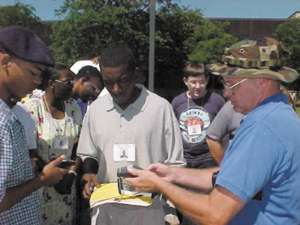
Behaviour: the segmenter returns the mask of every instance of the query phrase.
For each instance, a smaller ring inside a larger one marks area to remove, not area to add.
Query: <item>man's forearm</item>
[[[179,168],[173,168],[171,169],[161,164],[154,165],[148,169],[151,171],[133,169],[129,172],[135,177],[125,179],[127,182],[139,191],[150,191],[162,193],[172,202],[173,202],[178,209],[199,223],[205,225],[210,225],[214,224],[223,225],[227,224],[238,211],[240,211],[244,204],[238,197],[226,189],[220,186],[216,186],[207,194],[194,191],[190,191],[174,184],[174,181],[178,183],[187,182],[188,186],[198,187],[197,182],[202,182],[198,177],[199,174],[203,173],[203,178],[204,180],[204,175],[209,173],[211,177],[212,171],[216,171],[218,168],[207,170],[193,170],[187,171],[187,169]],[[176,174],[177,180],[172,176]],[[209,183],[211,184],[211,178]]]
[[[206,141],[208,145],[209,149],[210,152],[215,161],[219,164],[220,164],[224,156],[224,149],[222,145],[219,141],[208,138],[207,137]]]
[[[33,192],[37,190],[43,186],[43,182],[41,180],[39,176],[17,186],[6,189],[6,192],[4,197],[0,203],[0,212],[6,211],[24,198],[29,195]]]
[[[194,192],[186,190],[173,184],[163,180],[163,179],[158,178],[154,181],[157,190],[162,193],[184,214],[191,218],[198,223],[202,225],[210,225],[214,224],[223,225],[227,224],[242,208],[245,204],[243,202],[231,193],[221,187],[217,187],[212,190],[209,194],[199,193]]]
[[[174,175],[174,179],[173,183],[175,183],[179,185],[188,187],[201,190],[207,192],[211,190],[213,186],[212,185],[212,175],[214,172],[220,170],[218,169],[220,168],[216,167],[215,168],[199,169],[178,168],[172,168],[172,172]]]
[[[157,187],[161,193],[163,193],[171,202],[175,204],[176,208],[177,208],[184,214],[191,218],[195,221],[204,225],[207,224],[215,224],[211,223],[214,219],[215,212],[211,212],[211,207],[209,199],[209,195],[191,192],[179,187],[175,185],[164,181],[157,182]]]

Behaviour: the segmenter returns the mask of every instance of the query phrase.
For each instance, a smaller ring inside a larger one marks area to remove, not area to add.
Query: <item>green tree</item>
[[[157,83],[158,87],[174,89],[178,89],[178,87],[182,87],[182,70],[187,60],[187,57],[192,48],[185,41],[192,37],[197,26],[202,23],[204,19],[199,11],[188,10],[175,5],[172,7],[162,7],[157,14],[156,21],[156,53],[155,60],[156,74],[159,79],[157,79]]]
[[[8,26],[13,25],[17,25],[21,26],[26,27],[33,30],[36,33],[47,43],[49,43],[50,39],[49,38],[49,32],[51,32],[50,27],[43,23],[42,22],[39,17],[35,15],[35,9],[31,6],[19,3],[14,4],[16,5],[8,6],[1,6],[0,9],[0,27]]]
[[[224,51],[224,48],[229,46],[238,40],[237,38],[226,32],[226,28],[228,25],[228,23],[214,23],[207,20],[203,20],[201,24],[197,27],[192,37],[185,41],[191,50],[192,50],[188,56],[190,61],[206,63],[211,63],[219,60]]]
[[[19,3],[16,4],[11,6],[1,6],[0,9],[0,26],[17,25],[28,27],[36,26],[36,25],[40,24],[40,19],[34,13],[35,9],[31,6]]]
[[[290,19],[283,23],[278,26],[275,32],[275,37],[280,41],[283,43],[285,49],[288,53],[285,58],[286,62],[286,64],[291,66],[292,67],[297,69],[300,70],[300,23],[300,19]]]
[[[100,54],[102,49],[113,43],[126,43],[134,52],[139,64],[146,68],[148,64],[149,42],[149,24],[148,1],[132,0],[133,1],[111,0],[65,0],[65,5],[57,12],[61,15],[65,15],[65,20],[57,23],[53,26],[54,31],[52,37],[52,45],[57,60],[66,63],[70,64],[84,56],[91,56]],[[188,59],[195,61],[206,62],[216,58],[216,54],[219,54],[226,44],[231,43],[233,37],[225,33],[225,25],[220,26],[213,24],[205,19],[199,11],[191,10],[181,7],[169,0],[160,0],[156,12],[156,25],[155,44],[156,48],[155,63],[155,87],[161,89],[169,88],[174,89],[180,87],[182,83],[181,75],[183,66]],[[200,53],[205,56],[199,57]]]
[[[294,18],[295,19],[290,19],[283,23],[278,26],[275,32],[275,36],[278,40],[282,42],[286,54],[284,54],[283,61],[284,59],[284,64],[296,69],[300,72],[300,60],[299,62],[300,56],[300,19]],[[300,81],[298,78],[296,81],[291,84],[286,85],[290,89],[299,90],[300,88]]]
[[[59,15],[65,15],[65,20],[57,23],[53,27],[55,31],[52,37],[56,58],[60,61],[70,63],[83,56],[99,54],[103,48],[112,43],[126,43],[134,50],[139,60],[143,64],[147,61],[149,26],[149,16],[147,10],[147,5],[144,4],[144,1],[112,1],[94,0],[90,1],[82,0],[67,0],[62,8],[58,11]],[[170,6],[169,1],[161,1],[162,6],[166,5]]]

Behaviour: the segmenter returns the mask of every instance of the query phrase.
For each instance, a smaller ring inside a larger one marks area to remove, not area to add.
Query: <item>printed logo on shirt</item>
[[[205,139],[207,130],[210,124],[210,120],[209,113],[202,107],[194,107],[182,112],[179,119],[180,127],[183,139],[185,142],[194,144],[203,142]]]

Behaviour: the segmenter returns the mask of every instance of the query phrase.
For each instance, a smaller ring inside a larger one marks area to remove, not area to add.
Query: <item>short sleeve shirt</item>
[[[205,140],[207,134],[207,130],[215,116],[225,103],[224,98],[216,93],[208,91],[206,95],[202,98],[198,99],[192,99],[188,98],[186,92],[183,93],[175,97],[172,102],[172,106],[174,110],[176,116],[179,122],[183,142],[184,150],[184,155],[187,160],[195,160],[203,154],[209,153],[208,147]],[[200,128],[198,132],[191,133],[189,129],[189,124],[195,125],[199,124]]]
[[[20,105],[18,104],[12,108],[13,113],[17,116],[18,119],[24,127],[27,147],[29,150],[32,149],[37,149],[37,132],[34,119],[32,118],[30,113]]]
[[[207,137],[208,137],[214,140],[220,141],[224,141],[225,137],[229,136],[228,137],[227,139],[231,140],[233,138],[237,128],[239,128],[240,124],[241,121],[244,116],[244,115],[234,110],[233,106],[229,100],[221,109],[216,116],[208,129],[207,133]],[[227,143],[224,145],[227,146]]]
[[[31,98],[27,101],[24,104],[26,108],[31,114],[35,122],[37,128],[38,136],[38,151],[40,156],[46,161],[47,161],[60,155],[65,154],[66,158],[70,159],[72,155],[72,151],[74,146],[78,141],[82,122],[82,116],[81,111],[78,105],[74,99],[70,99],[65,102],[65,117],[62,119],[56,119],[49,113],[42,97],[40,98]]]
[[[33,178],[33,171],[28,150],[27,152],[24,129],[20,122],[5,103],[0,98],[0,202],[4,198],[7,189],[11,187],[17,186]],[[40,209],[38,193],[34,192],[19,202],[9,209],[1,213],[0,214],[0,224],[10,225],[32,225],[41,224],[40,215]]]
[[[300,182],[300,153],[299,149],[300,143],[300,121],[298,117],[291,107],[287,103],[287,97],[281,94],[277,94],[268,98],[259,106],[246,116],[237,132],[235,137],[229,146],[222,161],[220,172],[216,180],[216,184],[223,187],[241,199],[246,205],[237,216],[235,216],[230,224],[257,225],[285,224],[296,225],[300,224],[300,194],[299,190]],[[262,200],[251,200],[260,190],[262,193]]]
[[[117,168],[130,164],[136,164],[145,169],[150,163],[162,162],[173,163],[178,161],[183,162],[183,150],[178,123],[171,106],[166,100],[155,94],[149,91],[143,85],[137,85],[141,90],[140,96],[124,110],[119,107],[113,100],[110,94],[99,98],[92,103],[85,116],[81,133],[78,145],[77,153],[83,157],[92,157],[99,161],[98,179],[103,182],[111,182],[116,181]],[[125,151],[130,153],[131,157],[125,160],[121,160],[116,157],[118,152],[123,146]]]

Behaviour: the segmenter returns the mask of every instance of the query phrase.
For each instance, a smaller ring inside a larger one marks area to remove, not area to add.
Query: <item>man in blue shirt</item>
[[[291,106],[287,104],[287,97],[280,93],[280,82],[292,82],[297,78],[298,74],[295,70],[281,66],[279,42],[268,37],[260,41],[243,41],[236,44],[226,50],[223,59],[224,64],[214,65],[210,68],[220,73],[225,78],[225,87],[228,92],[235,111],[246,114],[232,142],[226,151],[225,156],[219,168],[200,170],[191,170],[180,168],[170,168],[161,164],[153,164],[146,170],[139,170],[131,169],[130,172],[136,177],[127,179],[130,184],[141,190],[150,190],[164,193],[183,213],[202,225],[209,224],[268,225],[279,224],[299,225],[300,221],[300,194],[298,190],[300,185],[300,140],[299,136],[300,130],[300,121]],[[185,185],[203,191],[198,193],[188,191],[175,184]],[[216,177],[215,171],[220,171]]]

